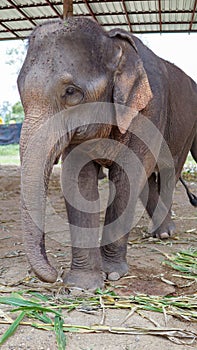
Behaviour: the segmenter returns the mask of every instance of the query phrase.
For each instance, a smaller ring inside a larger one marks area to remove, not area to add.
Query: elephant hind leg
[[[197,135],[196,135],[193,142],[191,149],[191,152],[192,156],[196,162],[197,164]]]
[[[188,187],[184,180],[183,180],[181,176],[179,179],[185,188],[191,204],[196,207],[197,207],[197,199],[196,195],[192,194]],[[192,156],[197,163],[197,135],[196,135],[192,144],[191,151]]]
[[[132,225],[132,213],[134,213],[134,209],[128,204],[129,199],[130,187],[129,179],[123,169],[118,164],[114,163],[109,170],[109,201],[106,213],[101,244],[102,268],[108,280],[118,280],[128,272],[128,267],[126,259],[127,247],[127,243],[130,229]],[[133,193],[132,189],[130,193]],[[132,203],[135,203],[135,199]],[[125,209],[129,208],[129,210]]]
[[[173,222],[171,218],[171,208],[173,191],[174,187],[172,181],[170,178],[170,173],[166,168],[162,176],[159,172],[158,176],[154,173],[149,177],[148,182],[148,187],[149,193],[147,199],[145,194],[146,190],[146,186],[141,193],[140,198],[148,213],[152,221],[153,227],[152,225],[151,233],[153,237],[157,237],[161,239],[166,239],[172,236],[174,232],[175,228],[175,224]],[[161,180],[167,182],[161,186]],[[170,182],[172,184],[169,186]]]
[[[125,234],[125,235],[116,241],[106,245],[101,245],[101,250],[102,262],[103,272],[105,273],[108,280],[118,280],[128,272],[128,266],[126,261],[127,245],[128,238],[129,234]]]

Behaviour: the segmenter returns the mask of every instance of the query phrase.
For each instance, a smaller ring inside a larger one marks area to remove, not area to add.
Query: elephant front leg
[[[94,291],[98,288],[104,288],[104,281],[101,264],[100,252],[99,248],[86,248],[72,247],[72,261],[70,270],[65,276],[63,280],[66,285],[71,288],[74,287],[81,288],[81,289]]]
[[[98,182],[98,178],[99,166],[92,161],[90,161],[80,169],[79,165],[84,155],[76,152],[75,152],[71,158],[69,155],[69,160],[63,162],[62,183],[70,228],[72,248],[72,259],[70,271],[65,275],[64,282],[71,287],[78,287],[84,289],[94,290],[98,288],[102,288],[104,284],[101,263],[101,256],[99,246],[99,205]]]
[[[109,189],[110,191],[108,208],[107,208],[105,221],[101,245],[101,250],[103,269],[109,280],[117,280],[127,273],[128,269],[127,260],[126,262],[127,244],[128,238],[132,223],[137,195],[137,191],[134,190],[135,186],[132,185],[123,169],[116,164],[113,164],[109,171]]]

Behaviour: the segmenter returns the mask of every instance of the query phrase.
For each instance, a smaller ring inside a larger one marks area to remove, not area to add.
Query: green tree
[[[12,111],[11,116],[12,114],[12,120],[14,120],[19,123],[19,122],[23,122],[24,118],[24,111],[22,105],[20,101],[16,102],[12,107]]]
[[[13,122],[19,123],[23,122],[24,118],[24,111],[22,105],[20,101],[16,102],[12,107],[11,105],[8,101],[4,101],[1,107],[0,108],[0,117],[1,115],[3,119],[6,124],[10,124],[8,123]]]

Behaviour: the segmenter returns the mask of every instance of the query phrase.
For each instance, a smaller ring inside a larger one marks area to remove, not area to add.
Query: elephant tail
[[[182,183],[186,190],[186,192],[188,196],[190,203],[195,207],[197,207],[197,196],[194,195],[189,189],[187,185],[183,179],[181,178],[183,177],[179,177],[180,182]]]

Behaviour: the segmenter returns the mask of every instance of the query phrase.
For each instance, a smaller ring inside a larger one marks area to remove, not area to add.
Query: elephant
[[[45,219],[48,183],[54,163],[61,157],[62,161],[62,170],[61,181],[64,194],[71,237],[72,260],[69,272],[63,278],[64,283],[69,286],[92,290],[103,287],[105,278],[109,280],[118,280],[128,272],[126,256],[128,235],[135,220],[135,211],[137,200],[141,200],[152,221],[151,235],[163,239],[170,237],[175,229],[171,216],[171,210],[173,191],[178,180],[189,151],[197,162],[197,84],[175,65],[157,56],[134,35],[119,28],[106,31],[95,21],[89,18],[75,16],[64,20],[55,20],[42,24],[35,28],[29,38],[27,54],[18,77],[18,87],[25,115],[20,141],[21,175],[21,206],[25,248],[28,260],[34,272],[41,280],[52,283],[57,280],[57,271],[48,260],[45,247]],[[109,188],[109,197],[104,221],[102,237],[99,236],[99,221],[100,215],[98,185],[98,174],[102,166],[108,168]]]

